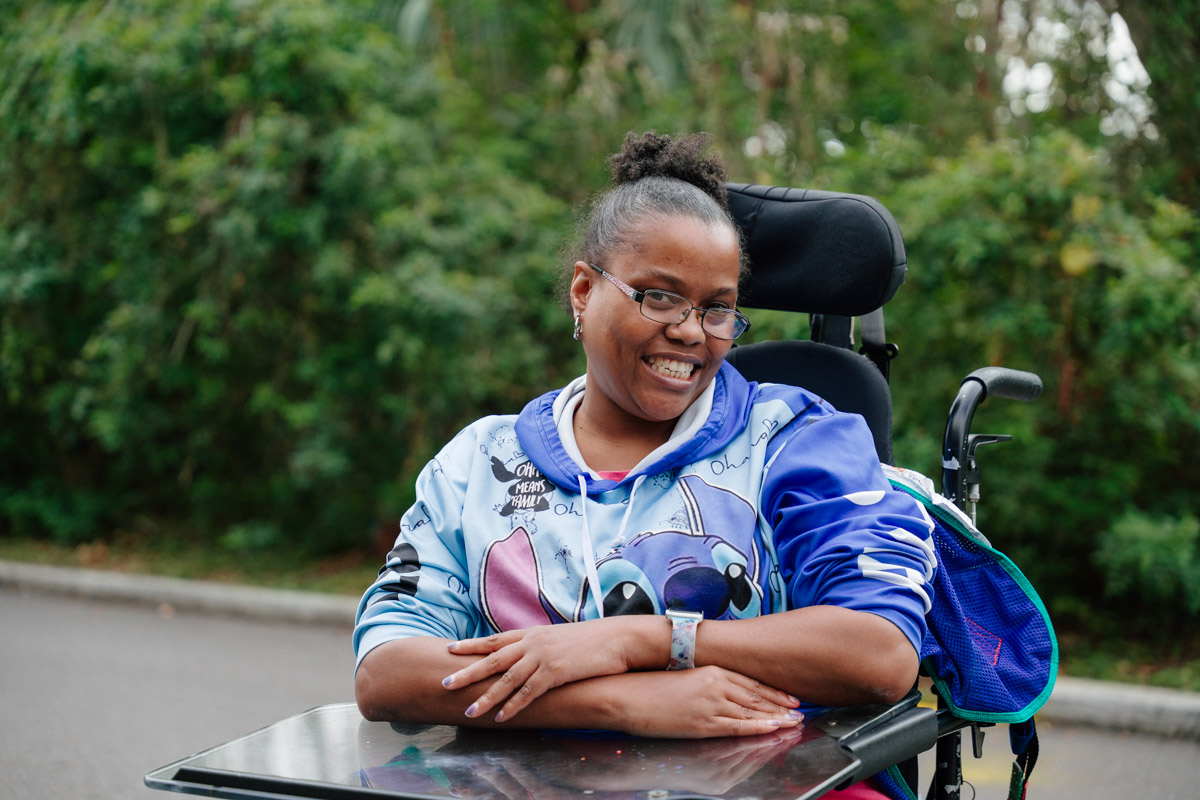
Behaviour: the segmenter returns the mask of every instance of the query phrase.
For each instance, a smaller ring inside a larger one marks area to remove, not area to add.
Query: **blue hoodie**
[[[461,639],[512,629],[629,613],[662,614],[669,606],[702,612],[705,619],[737,619],[813,605],[834,605],[876,614],[893,622],[920,653],[935,567],[930,519],[908,494],[892,490],[879,464],[869,430],[860,416],[838,412],[807,390],[782,385],[749,383],[726,363],[714,378],[711,411],[690,437],[644,462],[619,481],[606,480],[576,462],[560,435],[554,409],[561,389],[531,401],[518,416],[485,417],[464,429],[424,468],[416,483],[416,502],[401,519],[399,536],[379,576],[360,602],[353,639],[358,662],[375,646],[414,635]]]

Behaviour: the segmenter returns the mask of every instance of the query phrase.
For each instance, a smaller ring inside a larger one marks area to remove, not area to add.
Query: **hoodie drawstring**
[[[583,557],[591,596],[596,607],[598,618],[604,618],[604,610],[593,545],[587,519],[587,488],[585,476],[579,473],[578,477],[581,502]],[[615,541],[621,542],[633,505],[634,494],[647,476],[639,475],[632,485],[626,509],[618,529]]]

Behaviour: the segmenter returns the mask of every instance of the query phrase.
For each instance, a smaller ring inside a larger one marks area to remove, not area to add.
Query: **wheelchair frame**
[[[809,314],[811,338],[806,342],[762,342],[732,349],[728,358],[748,379],[798,384],[823,397],[838,409],[862,414],[873,432],[881,462],[892,464],[891,435],[890,368],[900,349],[885,339],[883,308],[905,280],[907,258],[900,229],[891,213],[876,199],[861,195],[735,183],[728,183],[730,210],[741,230],[750,265],[750,277],[739,306]],[[985,724],[958,718],[939,695],[937,710],[916,708],[912,694],[895,707],[899,711],[870,732],[843,744],[865,763],[854,781],[898,763],[910,788],[918,785],[915,753],[935,749],[935,769],[927,796],[928,800],[958,800],[962,784],[962,732],[969,729],[974,757],[981,757]],[[973,371],[963,381],[949,411],[943,442],[942,493],[976,520],[981,480],[977,451],[980,446],[1011,440],[1005,435],[970,433],[975,411],[989,396],[1028,402],[1040,397],[1043,382],[1037,374],[992,366]],[[854,330],[857,317],[861,346],[856,352]]]

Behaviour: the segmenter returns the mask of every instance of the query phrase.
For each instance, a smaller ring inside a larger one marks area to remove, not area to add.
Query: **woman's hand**
[[[459,689],[499,673],[500,677],[466,709],[466,716],[474,718],[485,714],[507,698],[494,719],[499,722],[513,717],[538,697],[559,686],[589,678],[617,674],[652,665],[653,655],[638,651],[637,640],[661,638],[662,661],[665,665],[671,628],[662,617],[621,617],[512,630],[481,638],[462,640],[451,644],[448,649],[454,655],[481,655],[485,657],[445,678],[442,685],[448,689]]]
[[[757,735],[798,726],[804,717],[796,710],[798,699],[746,676],[713,665],[688,670],[639,673],[623,697],[621,731],[637,736],[677,738],[702,738]]]

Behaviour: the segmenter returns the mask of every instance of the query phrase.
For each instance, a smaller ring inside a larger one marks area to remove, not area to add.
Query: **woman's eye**
[[[659,308],[671,308],[678,302],[676,297],[670,293],[658,290],[648,290],[644,292],[644,302],[650,303]]]

